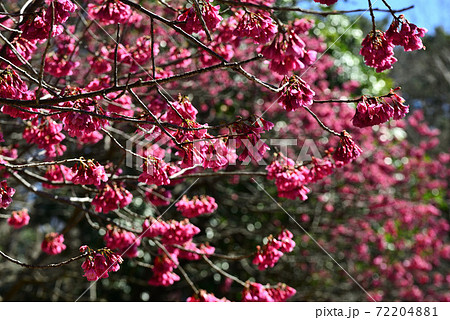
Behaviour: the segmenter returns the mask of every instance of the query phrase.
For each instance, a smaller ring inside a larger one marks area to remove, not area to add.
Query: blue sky
[[[404,13],[405,17],[411,22],[421,27],[425,27],[433,34],[435,27],[442,26],[448,32],[450,32],[450,0],[387,0],[394,10],[395,9],[407,7],[411,5],[415,5],[414,9],[409,10]],[[336,9],[348,10],[353,9],[367,8],[368,4],[368,0],[339,0],[336,5]],[[381,0],[372,0],[373,7],[378,8],[386,8]],[[387,15],[386,13],[377,14],[377,17],[381,18]]]

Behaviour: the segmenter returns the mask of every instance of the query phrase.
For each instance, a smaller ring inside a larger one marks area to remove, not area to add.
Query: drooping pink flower
[[[30,100],[31,95],[26,84],[12,68],[8,66],[7,68],[0,73],[0,97],[3,98],[23,100]],[[0,108],[2,112],[11,116],[15,118],[28,119],[33,118],[37,116],[36,114],[26,112],[11,106],[5,105]],[[35,109],[29,108],[30,111],[36,111]],[[28,109],[27,107],[23,107],[20,109]]]
[[[286,87],[281,91],[279,101],[283,108],[289,111],[294,111],[304,106],[308,106],[312,105],[315,93],[305,81],[295,75],[294,75],[289,78],[286,75],[280,85]]]
[[[251,283],[249,282],[247,286],[243,289],[242,296],[242,301],[249,302],[274,302],[274,300],[266,289],[262,284],[258,283]]]
[[[420,28],[405,19],[404,15],[399,15],[398,19],[394,19],[389,28],[386,32],[386,39],[391,42],[395,45],[399,46],[403,46],[404,51],[410,51],[423,49],[424,47],[421,39],[425,34],[428,30],[424,28]],[[399,31],[399,29],[401,22],[401,27]]]
[[[288,230],[286,229],[285,228],[277,238],[280,243],[280,245],[279,250],[284,253],[288,252],[292,252],[295,246],[295,241],[291,240],[293,239],[293,234]]]
[[[72,1],[68,0],[46,0],[46,4],[50,6],[53,2],[54,7],[55,17],[54,19],[55,23],[60,24],[65,23],[70,16],[70,13],[72,13],[76,11],[77,7]],[[47,12],[47,14],[51,14],[50,12],[54,10],[50,11],[50,7]]]
[[[239,156],[239,161],[245,161],[252,159],[257,162],[261,160],[266,152],[270,148],[261,139],[261,134],[272,129],[274,124],[260,117],[255,119],[255,121],[238,121],[231,126],[231,133],[236,136],[234,140],[229,138],[229,150],[237,149],[243,146],[243,152]],[[235,141],[235,146],[230,144]]]
[[[178,97],[178,101],[173,102],[171,107],[168,109],[166,114],[161,117],[161,120],[172,123],[178,125],[183,124],[184,120],[195,121],[198,110],[193,106],[188,97],[179,95]]]
[[[355,143],[352,139],[351,135],[344,130],[341,134],[339,146],[333,154],[334,161],[341,161],[347,163],[355,159],[361,155],[362,149],[357,145]]]
[[[363,96],[361,101],[357,104],[356,112],[352,120],[353,125],[359,127],[364,127],[377,125],[385,122],[389,120],[393,115],[393,108],[387,104],[380,103],[376,98]]]
[[[68,108],[75,109],[78,111],[71,111],[62,113],[58,118],[61,118],[64,125],[64,130],[66,130],[70,136],[74,137],[88,134],[101,129],[108,125],[108,121],[102,117],[105,113],[96,100],[91,98],[86,98],[71,102],[67,102],[63,103],[63,107]],[[75,89],[73,93],[81,93],[80,90]],[[84,111],[79,113],[78,110]]]
[[[92,201],[92,205],[94,205],[96,212],[100,212],[107,213],[116,209],[125,207],[131,202],[133,197],[131,193],[122,186],[115,183],[107,183],[101,188],[100,192],[96,195]]]
[[[167,245],[172,245],[176,244],[181,245],[191,240],[194,236],[200,232],[200,229],[194,225],[190,223],[188,219],[180,221],[172,220],[168,222],[168,228],[162,235],[161,242]]]
[[[249,302],[282,302],[293,296],[296,292],[296,290],[290,287],[285,284],[279,283],[277,286],[273,287],[269,285],[265,286],[259,283],[247,282],[247,285],[244,289],[242,293],[242,301]]]
[[[179,249],[178,257],[181,259],[192,260],[197,260],[201,259],[202,255],[210,255],[214,253],[216,249],[208,244],[200,244],[197,248],[197,245],[191,241],[189,241],[184,244],[183,243],[183,248],[190,251],[186,251],[182,249]]]
[[[67,55],[62,55],[55,53],[51,53],[46,57],[45,62],[45,71],[50,74],[56,77],[63,77],[70,76],[74,74],[74,70],[79,66],[80,66],[80,62],[76,61],[71,61],[67,60]]]
[[[216,203],[214,198],[209,196],[199,196],[201,197],[194,196],[190,201],[185,194],[180,201],[175,204],[178,211],[182,213],[182,215],[188,218],[193,218],[203,214],[209,214],[215,211],[218,207]]]
[[[115,0],[95,0],[96,3],[88,3],[88,13],[97,20],[106,25],[115,24],[121,24],[128,23],[129,19],[132,14],[131,7],[119,1]]]
[[[30,217],[26,208],[23,209],[18,211],[13,211],[7,221],[9,225],[15,228],[15,229],[19,229],[26,225],[28,225],[30,218]]]
[[[31,40],[27,39],[22,36],[18,36],[13,39],[11,43],[14,48],[22,59],[20,59],[14,51],[8,46],[6,50],[6,56],[9,61],[13,64],[17,66],[23,65],[23,60],[28,61],[30,60],[37,49],[36,42],[35,40]]]
[[[50,165],[44,176],[44,178],[48,179],[51,182],[58,182],[71,181],[72,177],[73,177],[73,173],[71,169],[63,165]],[[61,188],[64,185],[60,185],[48,183],[43,183],[42,185],[44,188],[51,189]]]
[[[396,94],[392,88],[390,96],[382,98],[368,97],[363,96],[361,101],[358,103],[355,115],[352,120],[353,124],[358,127],[364,127],[376,125],[386,122],[391,118],[398,120],[403,118],[409,111],[409,106],[404,104],[405,100],[397,94]]]
[[[260,44],[264,44],[271,40],[278,31],[277,27],[270,16],[266,11],[251,12],[242,10],[237,11],[237,17],[238,23],[237,27],[234,31],[234,34],[239,37],[248,37],[253,38],[254,42]]]
[[[110,59],[108,58],[109,52],[109,51],[104,45],[103,48],[102,46],[97,54],[93,57],[91,56],[87,58],[89,62],[93,72],[98,75],[102,74],[106,74],[112,70],[112,65]]]
[[[63,125],[48,117],[45,118],[37,118],[33,119],[25,129],[23,133],[23,138],[29,143],[37,144],[38,148],[45,149],[47,152],[48,157],[52,158],[53,157],[62,155],[66,147],[59,144],[65,139],[65,135],[61,133]]]
[[[286,229],[276,238],[271,235],[267,238],[267,243],[263,247],[257,246],[257,252],[253,260],[253,264],[258,265],[258,269],[262,270],[266,269],[270,267],[271,268],[276,264],[283,254],[283,253],[292,252],[295,246],[295,242],[292,240],[293,236],[291,232]]]
[[[276,287],[270,287],[266,289],[268,293],[272,298],[275,302],[283,302],[290,298],[291,297],[297,292],[294,288],[290,287],[283,283],[279,283]]]
[[[187,302],[228,302],[230,301],[225,298],[220,299],[214,296],[214,294],[210,293],[208,293],[204,290],[199,290],[199,294],[195,294],[187,299]]]
[[[307,33],[308,29],[312,27],[313,23],[311,20],[301,19],[294,22],[293,25],[287,27],[286,32],[278,32],[271,44],[263,48],[261,52],[266,59],[270,60],[269,69],[281,75],[285,75],[290,72],[302,70],[313,63],[316,60],[317,52],[313,50],[306,50],[306,43],[301,39],[300,35]]]
[[[263,247],[257,246],[257,252],[253,260],[253,264],[257,265],[259,270],[264,270],[268,268],[272,268],[276,264],[283,254],[279,249],[281,247],[281,243],[276,239],[272,237],[274,236],[270,236],[266,239],[268,239],[268,243]]]
[[[311,181],[311,174],[307,167],[303,166],[296,166],[293,160],[283,156],[281,158],[273,161],[270,165],[266,167],[268,174],[267,178],[271,180],[275,179],[275,183],[278,191],[278,196],[290,199],[294,199],[298,198],[304,201],[308,198],[307,195],[310,191],[305,185]]]
[[[12,197],[15,193],[16,190],[13,188],[8,186],[6,180],[2,180],[4,181],[0,182],[0,207],[5,209],[6,208],[12,203]]]
[[[199,3],[201,14],[206,25],[209,31],[212,32],[216,29],[222,18],[219,14],[220,5],[212,6],[209,0],[200,0]],[[191,7],[191,8],[186,10],[181,14],[177,17],[177,21],[184,22],[178,26],[189,34],[197,33],[203,29],[201,22],[197,15],[195,8]]]
[[[109,225],[108,224],[106,233],[103,239],[104,239],[107,247],[113,250],[117,249],[124,253],[127,256],[131,258],[136,257],[138,254],[137,248],[140,244],[140,239],[134,233],[123,230],[115,226]]]
[[[393,64],[398,60],[394,56],[394,45],[390,41],[386,39],[386,36],[384,32],[377,30],[375,33],[372,31],[365,37],[362,43],[362,47],[360,51],[360,55],[364,56],[364,61],[367,66],[375,67],[376,72],[381,72],[388,69],[391,69]]]
[[[86,185],[91,184],[99,186],[104,182],[108,180],[104,167],[94,160],[86,160],[82,159],[84,160],[80,163],[75,164],[72,168],[73,177],[72,178],[72,182],[75,184],[79,184]]]
[[[311,182],[315,182],[324,178],[329,175],[333,173],[335,166],[329,159],[320,159],[313,157],[312,158],[312,167],[310,168],[310,172]]]
[[[170,164],[165,163],[164,161],[158,158],[148,157],[144,162],[142,166],[143,170],[142,174],[139,176],[138,181],[145,183],[150,185],[153,184],[157,186],[166,185],[170,184],[169,176],[174,173],[174,171]]]
[[[155,219],[153,218],[149,218],[144,221],[142,227],[142,236],[152,238],[156,237],[161,236],[166,233],[169,228],[169,224],[164,221]]]
[[[330,6],[336,3],[339,0],[314,0],[315,2],[329,6]]]
[[[50,255],[55,255],[60,253],[64,250],[66,249],[66,245],[64,245],[64,237],[62,234],[58,234],[58,233],[53,232],[46,234],[46,235],[42,243],[41,242],[41,247],[42,251]]]
[[[177,255],[174,253],[170,254],[169,258],[164,252],[162,255],[155,258],[154,262],[154,266],[152,270],[154,275],[148,281],[149,285],[156,286],[170,286],[175,282],[180,280],[179,276],[173,272],[173,269],[177,268],[178,262]]]
[[[81,252],[88,252],[89,254],[86,258],[82,265],[82,267],[85,273],[83,276],[87,278],[88,281],[96,281],[102,278],[108,278],[109,276],[108,272],[116,272],[120,269],[120,265],[123,261],[121,256],[113,252],[109,248],[100,249],[96,251],[91,250],[88,246],[83,246],[79,248]]]
[[[388,104],[394,109],[393,114],[393,119],[395,120],[399,120],[405,117],[405,116],[409,111],[409,106],[404,104],[405,103],[405,99],[404,99],[397,94],[392,92],[394,91],[392,89],[391,91],[392,95],[384,99],[384,103]]]

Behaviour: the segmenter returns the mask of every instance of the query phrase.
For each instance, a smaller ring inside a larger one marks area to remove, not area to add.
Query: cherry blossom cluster
[[[175,244],[182,245],[187,242],[191,240],[194,236],[200,232],[200,229],[194,225],[190,223],[188,219],[181,221],[171,220],[167,222],[152,218],[145,220],[142,226],[143,230],[142,236],[152,238],[161,236],[161,240],[164,244],[171,245]]]
[[[275,185],[277,186],[278,196],[290,199],[294,199],[298,198],[304,201],[308,198],[307,194],[311,191],[305,185],[310,182],[311,178],[309,170],[304,166],[296,166],[295,162],[291,159],[283,156],[281,156],[281,161],[276,160],[266,167],[267,173],[268,171],[267,179],[271,180],[275,179]]]
[[[76,111],[65,112],[57,116],[64,123],[64,130],[66,130],[71,137],[82,136],[92,133],[105,127],[109,123],[106,119],[98,117],[97,115],[105,115],[105,112],[101,106],[99,106],[97,101],[91,98],[84,98],[71,103],[71,101],[63,103],[63,107],[73,109]],[[80,93],[79,90],[75,90],[70,94]]]
[[[54,158],[63,154],[67,147],[60,143],[65,139],[65,135],[61,133],[63,126],[62,124],[58,123],[49,117],[43,119],[33,118],[23,132],[23,137],[28,143],[32,143],[36,144],[40,148],[46,150],[47,156],[49,158]]]
[[[362,46],[360,53],[364,58],[365,64],[375,68],[377,72],[381,72],[387,69],[391,69],[393,64],[398,60],[394,56],[394,46],[403,46],[404,50],[407,51],[419,50],[424,48],[421,38],[423,38],[428,29],[423,28],[419,28],[405,19],[403,15],[398,16],[400,17],[394,19],[389,28],[386,32],[384,32],[377,30],[371,32],[363,39]],[[399,29],[401,23],[401,28]]]
[[[230,144],[232,140],[235,144],[232,148],[236,149],[243,147],[243,152],[239,155],[238,159],[241,161],[246,161],[251,159],[255,161],[260,161],[263,157],[269,148],[261,139],[261,134],[272,129],[274,126],[274,124],[266,120],[261,117],[259,117],[252,122],[240,121],[232,125],[231,130],[232,134],[236,136],[235,139],[230,140]]]
[[[24,23],[20,25],[21,33],[13,38],[11,42],[13,48],[9,47],[6,50],[6,55],[9,61],[13,64],[19,66],[30,60],[37,49],[36,43],[44,41],[50,37],[55,37],[61,34],[64,29],[62,24],[66,22],[71,14],[77,10],[77,6],[70,0],[46,0],[45,3],[48,6],[43,9],[32,15],[26,15]],[[16,55],[16,51],[19,56]]]
[[[89,184],[100,186],[104,182],[108,181],[108,176],[106,175],[105,168],[96,161],[94,160],[87,160],[81,159],[81,163],[76,163],[71,169],[73,176],[71,180],[74,184],[80,184],[84,185]]]
[[[113,24],[118,24],[133,23],[129,20],[132,14],[131,7],[119,1],[113,0],[95,0],[94,3],[88,3],[88,13],[100,22],[106,25]]]
[[[281,302],[285,301],[291,297],[296,293],[296,290],[286,285],[281,283],[274,287],[267,285],[265,286],[259,283],[252,282],[248,282],[242,293],[242,301],[255,302]]]
[[[53,232],[45,235],[44,239],[41,244],[41,250],[46,253],[50,255],[54,255],[59,254],[64,250],[66,249],[66,245],[64,243],[64,235]]]
[[[306,35],[308,31],[313,25],[313,20],[301,19],[299,20],[295,20],[292,25],[287,26],[286,30],[279,31],[270,45],[263,48],[261,52],[266,59],[270,60],[269,69],[281,75],[285,75],[290,72],[302,70],[309,66],[316,60],[317,52],[313,50],[306,50],[306,44],[302,39],[301,35]]]
[[[358,103],[355,115],[352,121],[354,126],[361,127],[373,126],[387,122],[391,118],[398,120],[403,118],[409,111],[409,106],[404,104],[405,100],[396,93],[391,92],[391,96],[384,98],[369,97],[363,96],[362,101]]]
[[[102,187],[100,187],[100,191],[95,197],[92,202],[92,205],[94,205],[96,211],[99,212],[107,213],[116,209],[125,207],[130,204],[133,198],[132,194],[122,186],[115,183],[107,183]]]
[[[32,97],[32,93],[28,90],[28,86],[10,66],[9,66],[0,73],[0,97],[3,98],[25,100],[30,100]],[[0,108],[2,112],[11,116],[15,118],[28,119],[36,117],[36,114],[30,113],[11,106],[5,105]],[[30,109],[30,111],[35,111],[34,109]]]
[[[205,290],[199,290],[199,293],[194,295],[190,297],[185,301],[190,302],[228,302],[230,301],[225,298],[220,298],[222,299],[216,298],[214,294],[206,292]]]
[[[294,75],[289,78],[286,75],[280,85],[285,87],[280,94],[279,103],[288,111],[294,111],[304,106],[308,106],[312,105],[315,92],[311,90],[310,86],[304,81],[300,78]]]
[[[267,244],[262,248],[259,246],[257,246],[257,253],[253,260],[253,264],[258,265],[258,270],[263,270],[268,268],[272,268],[278,261],[284,253],[288,252],[292,252],[295,246],[295,242],[292,240],[293,236],[291,232],[286,229],[275,239],[272,235],[267,238]]]
[[[181,200],[176,203],[175,205],[178,211],[182,213],[186,218],[193,218],[203,214],[209,214],[215,211],[218,207],[216,203],[214,198],[209,196],[194,196],[190,201],[185,194]]]
[[[213,31],[217,28],[218,24],[222,21],[222,17],[219,14],[220,5],[212,6],[209,0],[199,0],[200,11],[201,15],[205,23],[208,30]],[[203,30],[203,27],[195,9],[193,5],[191,8],[186,10],[178,16],[177,21],[184,22],[179,25],[185,32],[190,33],[197,33]]]
[[[340,143],[333,154],[334,161],[340,161],[344,163],[347,163],[359,157],[362,153],[362,149],[357,145],[356,145],[351,136],[351,135],[344,130],[340,136]]]
[[[13,188],[8,186],[6,180],[2,180],[4,181],[0,182],[0,207],[5,209],[6,208],[12,203],[12,197],[15,193],[16,190]]]
[[[48,183],[44,182],[42,186],[49,189],[55,189],[63,187],[61,186],[63,185],[53,184],[51,183],[62,183],[66,181],[71,181],[74,175],[74,172],[69,168],[63,165],[50,165],[47,170],[43,177],[49,181]]]
[[[11,215],[8,219],[7,221],[9,225],[16,229],[19,229],[28,224],[30,220],[30,217],[26,208],[23,209],[18,211],[12,211]]]
[[[170,184],[170,180],[169,177],[176,172],[176,168],[166,163],[161,159],[152,157],[148,157],[144,162],[142,166],[143,170],[142,174],[139,176],[138,181],[151,185],[161,186]]]
[[[88,255],[83,263],[81,267],[82,267],[85,273],[83,276],[89,281],[96,281],[103,278],[108,278],[109,276],[108,272],[116,272],[120,269],[120,265],[123,261],[122,257],[114,252],[107,248],[100,249],[95,251],[91,249],[88,246],[84,245],[80,247],[80,252],[84,253],[88,253]]]
[[[170,258],[164,253],[161,255],[156,257],[154,261],[153,270],[152,268],[153,273],[152,277],[148,281],[149,285],[156,286],[170,286],[175,282],[180,280],[180,277],[172,271],[178,266],[178,260],[176,254],[170,254]]]
[[[106,230],[107,228],[104,238],[103,238],[108,248],[113,250],[117,249],[128,257],[132,258],[138,255],[137,249],[140,244],[140,238],[135,235],[134,233],[126,231],[115,226],[107,225]]]
[[[254,42],[260,44],[264,44],[270,41],[275,35],[278,31],[277,27],[268,13],[264,11],[252,12],[241,10],[239,10],[236,14],[235,18],[238,20],[238,24],[235,30],[234,29],[234,34],[239,37],[248,37],[253,38]]]

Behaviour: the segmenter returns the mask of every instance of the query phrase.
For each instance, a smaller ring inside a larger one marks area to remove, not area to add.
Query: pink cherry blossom
[[[188,218],[193,218],[200,215],[205,214],[209,214],[215,211],[218,207],[215,201],[215,199],[209,196],[203,196],[197,197],[196,195],[193,199],[189,200],[185,194],[182,199],[178,202],[175,205],[178,211],[182,213],[182,215]]]
[[[280,86],[285,86],[285,88],[281,91],[280,95],[279,102],[287,111],[294,111],[304,106],[308,106],[312,105],[315,93],[305,81],[295,75],[288,78],[285,76]]]
[[[154,219],[155,218],[149,218],[144,221],[142,227],[143,231],[141,236],[146,237],[152,238],[164,235],[168,230],[169,228],[169,224],[163,221]]]
[[[293,160],[281,155],[279,160],[274,160],[270,165],[266,167],[268,174],[267,178],[271,180],[275,179],[275,183],[278,191],[278,196],[293,199],[299,198],[304,201],[308,198],[307,195],[310,191],[305,185],[311,181],[311,175],[309,169],[304,166],[296,166]]]
[[[99,186],[104,182],[108,180],[104,167],[96,161],[92,160],[84,160],[80,163],[75,164],[72,168],[73,177],[72,178],[72,182],[75,184],[91,184]]]
[[[48,179],[51,182],[58,182],[71,181],[72,177],[73,177],[73,173],[71,169],[63,165],[50,165],[44,176],[44,178]],[[63,187],[60,185],[48,183],[43,183],[42,186],[48,189],[55,189]]]
[[[120,1],[114,0],[95,0],[94,3],[88,3],[88,13],[95,19],[106,25],[113,24],[121,24],[128,23],[130,17],[132,14],[131,7],[125,4]]]
[[[398,19],[394,19],[389,28],[386,32],[386,39],[391,42],[395,45],[399,46],[403,46],[404,51],[410,51],[424,49],[424,47],[421,38],[425,36],[425,34],[428,30],[424,28],[420,28],[406,20],[404,16],[400,15]],[[401,22],[401,28],[399,29]]]
[[[361,155],[362,149],[357,145],[355,143],[352,139],[351,135],[344,130],[341,134],[339,146],[333,154],[334,161],[341,161],[347,163],[355,159]]]
[[[6,208],[12,203],[12,197],[15,193],[16,190],[13,188],[8,186],[6,180],[2,180],[4,181],[0,182],[0,207],[5,209]]]
[[[211,32],[215,30],[222,19],[222,18],[219,14],[220,5],[214,6],[210,5],[210,0],[200,0],[200,8],[201,14],[204,20],[209,31]],[[201,22],[197,15],[196,11],[193,6],[178,16],[177,21],[184,22],[184,23],[179,25],[181,29],[188,33],[197,33],[203,29]]]
[[[26,208],[18,211],[13,211],[7,221],[9,225],[15,228],[15,229],[19,229],[26,225],[28,225],[30,218],[29,213],[28,215],[28,211]]]
[[[268,13],[264,11],[252,12],[241,10],[239,10],[237,14],[238,25],[234,32],[235,35],[241,37],[248,37],[253,38],[255,43],[264,44],[271,40],[279,30]]]
[[[292,25],[288,26],[286,32],[279,32],[270,45],[263,48],[261,52],[266,59],[270,60],[269,68],[281,75],[285,75],[290,72],[301,70],[312,64],[316,60],[317,52],[313,50],[306,50],[306,45],[300,35],[307,33],[308,29],[312,27],[313,21],[302,19],[294,22]]]
[[[125,207],[131,202],[133,197],[131,193],[122,186],[115,183],[107,183],[100,187],[100,192],[96,195],[92,201],[92,205],[95,207],[95,211],[100,212],[107,213],[116,209]]]
[[[41,242],[41,247],[42,251],[50,255],[55,255],[60,253],[64,250],[66,249],[66,245],[63,244],[64,240],[64,236],[62,234],[58,234],[58,233],[53,232],[46,234],[46,235],[42,243]]]
[[[192,296],[187,299],[187,302],[228,302],[230,301],[225,298],[220,299],[214,296],[214,294],[210,293],[208,293],[204,290],[199,290],[199,293]]]
[[[85,273],[83,276],[87,278],[88,281],[96,281],[103,278],[108,278],[109,276],[108,272],[116,272],[120,269],[120,265],[123,261],[121,256],[113,252],[107,248],[94,251],[86,246],[83,246],[79,248],[81,252],[88,252],[89,254],[86,258],[82,265],[82,267]]]
[[[115,226],[107,225],[107,231],[103,239],[104,239],[107,247],[113,250],[117,249],[124,253],[127,256],[131,258],[136,257],[138,254],[137,248],[140,244],[140,239],[134,233],[123,230]]]
[[[386,37],[385,33],[378,30],[374,33],[373,31],[368,34],[364,39],[362,43],[362,47],[359,53],[364,57],[364,61],[367,66],[375,67],[376,72],[381,72],[388,69],[391,69],[393,64],[398,60],[394,56],[394,46]]]

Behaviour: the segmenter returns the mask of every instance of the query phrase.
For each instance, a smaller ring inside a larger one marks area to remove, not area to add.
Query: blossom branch
[[[87,252],[75,257],[69,259],[58,263],[54,263],[47,265],[33,265],[25,263],[11,257],[4,253],[4,252],[0,251],[0,255],[6,259],[7,260],[22,267],[30,269],[45,269],[56,268],[61,267],[70,263],[81,259],[87,256],[88,254]]]

